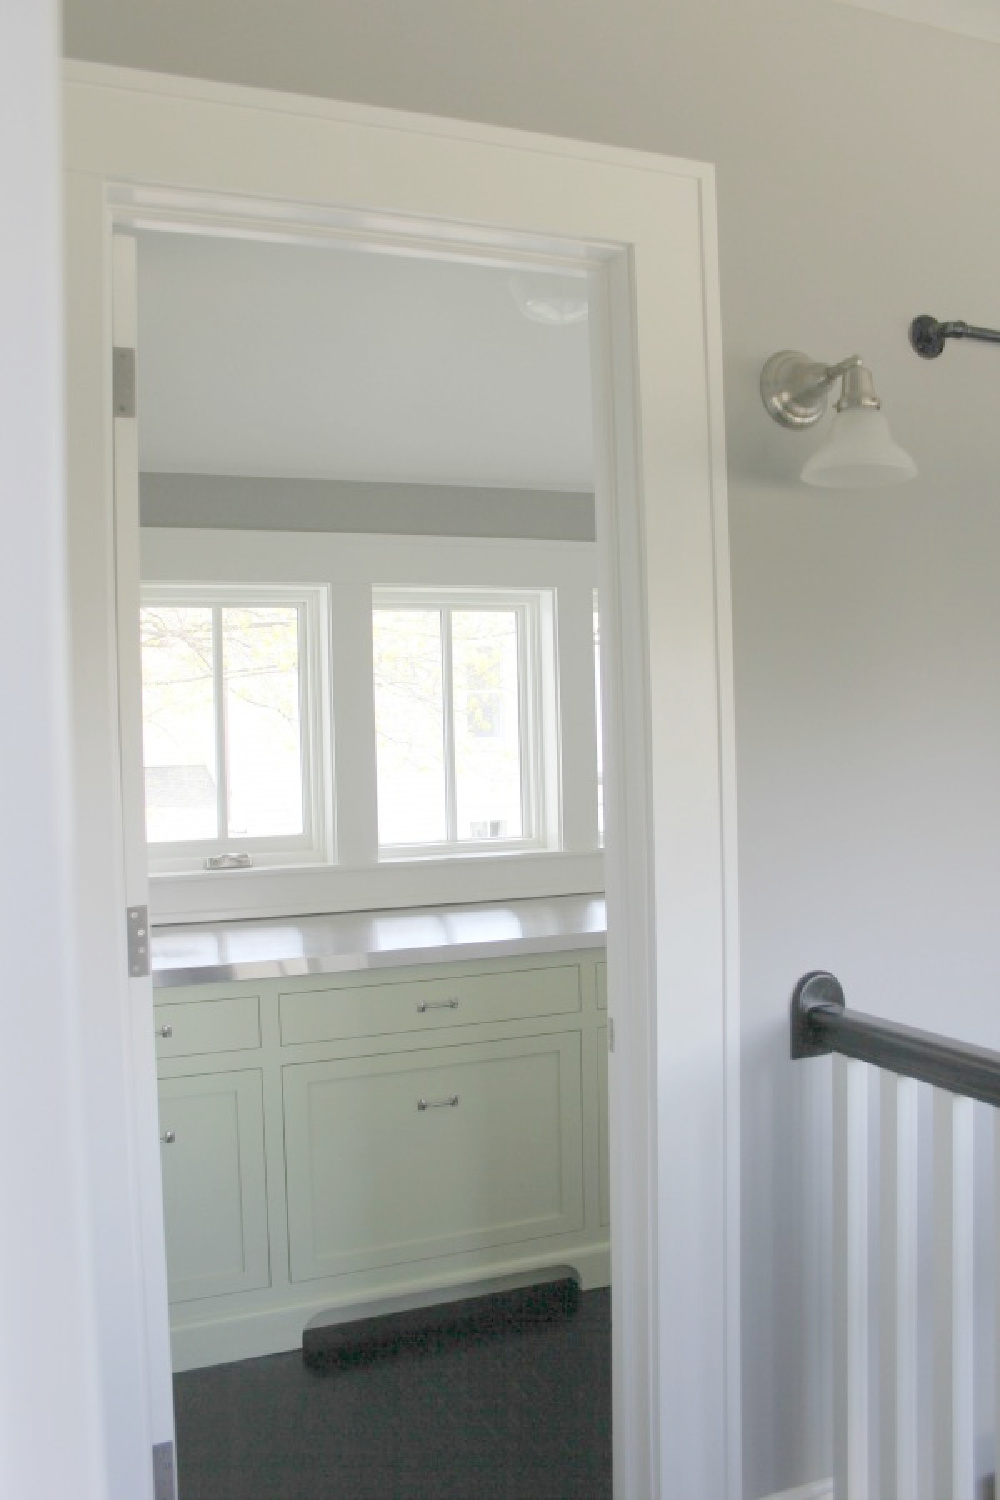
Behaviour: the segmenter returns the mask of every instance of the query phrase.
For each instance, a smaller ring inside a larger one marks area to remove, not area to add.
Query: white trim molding
[[[0,1199],[5,1225],[0,1241],[0,1495],[24,1497],[71,1495],[77,1500],[105,1500],[110,1492],[107,1421],[116,1401],[102,1390],[99,1271],[108,1233],[87,1190],[90,1080],[87,1054],[90,1026],[81,997],[88,936],[75,920],[70,819],[69,611],[66,590],[66,482],[64,450],[61,301],[59,96],[55,63],[59,44],[59,7],[51,0],[29,0],[0,8],[0,176],[6,228],[0,240],[0,435],[5,493],[3,549],[0,553],[0,616],[6,648],[0,666],[0,688],[8,730],[0,738],[5,869],[0,931],[4,954],[3,1045],[0,1054]]]
[[[351,242],[358,248],[509,266],[575,267],[589,276],[606,780],[609,1003],[616,1038],[610,1073],[615,1493],[644,1500],[740,1500],[739,1067],[734,721],[717,237],[712,167],[645,153],[282,94],[75,64],[66,69],[68,398],[76,754],[78,775],[78,908],[90,940],[80,1002],[106,1079],[104,1115],[85,1143],[94,1190],[108,1192],[106,1157],[125,1141],[142,1183],[157,1180],[156,1137],[145,1128],[155,1095],[150,1000],[130,991],[121,939],[125,904],[144,881],[145,851],[120,788],[138,783],[134,683],[118,695],[115,546],[138,530],[138,456],[121,439],[117,481],[132,514],[116,516],[111,407],[112,242],[140,230],[238,233],[288,243]],[[136,1235],[142,1193],[133,1179],[127,1238],[146,1275],[145,1307],[120,1299],[117,1332],[147,1346],[146,1323],[165,1326],[165,1277],[151,1241]],[[147,1356],[155,1438],[170,1436],[169,1367]],[[138,1381],[114,1408],[122,1433],[138,1428],[147,1394]],[[148,1500],[147,1474],[117,1492]],[[122,556],[138,558],[136,537]]]

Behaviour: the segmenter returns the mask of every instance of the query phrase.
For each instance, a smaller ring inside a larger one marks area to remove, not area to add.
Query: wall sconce
[[[803,481],[811,485],[836,488],[866,488],[900,483],[915,477],[918,471],[912,458],[892,440],[870,372],[857,355],[828,367],[797,351],[782,351],[771,356],[762,369],[760,387],[764,406],[774,420],[785,427],[803,431],[819,422],[827,408],[829,390],[839,378],[842,382],[841,393],[835,409],[837,416],[828,439],[806,462],[800,474]]]

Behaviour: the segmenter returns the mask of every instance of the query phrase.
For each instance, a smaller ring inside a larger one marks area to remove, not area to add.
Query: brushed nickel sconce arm
[[[920,315],[912,321],[909,330],[909,340],[914,351],[923,358],[936,358],[943,352],[946,340],[950,338],[971,340],[1000,344],[1000,331],[971,325],[963,321],[940,321],[929,315]]]
[[[822,418],[827,408],[829,391],[838,379],[843,379],[842,393],[836,407],[839,412],[853,406],[880,408],[880,402],[874,391],[871,376],[859,355],[853,355],[834,365],[824,365],[797,351],[786,350],[772,355],[763,366],[760,379],[760,389],[764,406],[773,419],[785,427],[800,429],[811,427]]]

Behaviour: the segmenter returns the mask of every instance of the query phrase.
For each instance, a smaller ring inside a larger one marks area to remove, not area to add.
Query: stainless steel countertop
[[[606,909],[604,895],[580,895],[475,904],[157,927],[152,928],[153,986],[166,987],[320,974],[469,959],[479,959],[603,946],[606,939]]]

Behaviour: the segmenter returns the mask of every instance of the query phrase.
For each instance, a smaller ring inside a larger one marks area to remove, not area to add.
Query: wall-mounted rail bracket
[[[1000,330],[974,326],[961,320],[941,321],[929,315],[920,315],[912,320],[909,330],[909,340],[914,351],[924,359],[938,358],[943,351],[947,339],[968,339],[981,342],[1000,343]]]
[[[834,1053],[960,1096],[980,1101],[1000,1110],[1000,1052],[912,1027],[846,1007],[842,986],[831,973],[815,970],[803,976],[796,985],[791,1002],[790,1053],[793,1060]]]
[[[829,1054],[832,1050],[829,1044],[816,1038],[810,1024],[810,1012],[819,1007],[834,1007],[845,1010],[845,995],[841,985],[834,975],[825,971],[811,971],[802,977],[795,986],[791,1002],[791,1056],[793,1060]]]

